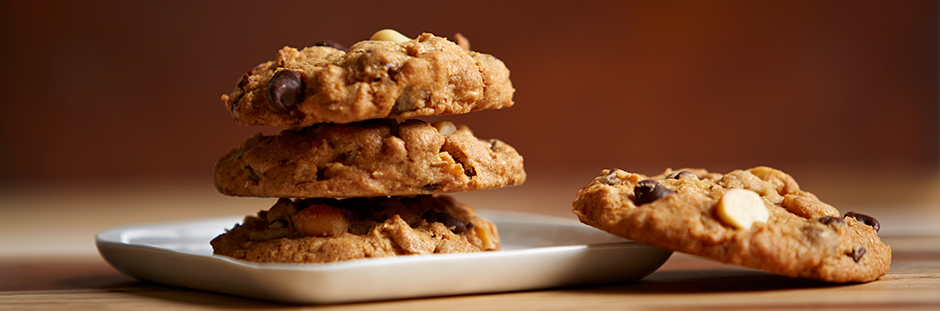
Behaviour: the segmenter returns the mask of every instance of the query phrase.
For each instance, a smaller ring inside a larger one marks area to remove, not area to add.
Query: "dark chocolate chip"
[[[472,223],[467,223],[448,214],[432,210],[425,213],[422,218],[426,220],[430,223],[439,222],[456,234],[465,233],[468,229],[472,229],[473,227]]]
[[[647,179],[638,182],[634,190],[635,198],[635,203],[638,205],[646,204],[676,193],[675,191],[667,188],[655,181]]]
[[[871,216],[855,212],[850,211],[845,214],[846,217],[850,217],[854,218],[860,222],[873,227],[877,233],[880,229],[880,224],[878,220]]]
[[[818,222],[828,225],[834,223],[840,224],[844,224],[845,222],[843,218],[835,216],[824,216],[817,219]]]
[[[859,247],[855,249],[848,253],[846,254],[849,256],[854,260],[854,262],[858,263],[867,252],[867,249],[861,246],[859,246]]]
[[[330,47],[339,50],[343,50],[344,52],[347,48],[337,42],[332,40],[326,40],[315,43],[314,46],[321,46]]]
[[[296,105],[304,100],[304,82],[300,73],[289,69],[284,69],[274,74],[267,88],[267,95],[269,103],[272,107],[279,111],[288,111],[294,108]]]

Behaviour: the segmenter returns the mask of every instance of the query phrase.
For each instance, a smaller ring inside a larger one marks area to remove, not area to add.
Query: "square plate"
[[[636,281],[655,271],[668,259],[672,252],[622,239],[574,221],[531,214],[478,210],[477,214],[497,224],[503,247],[500,251],[460,254],[441,254],[370,259],[320,264],[287,264],[255,263],[213,255],[209,241],[244,218],[240,216],[126,226],[108,229],[96,234],[96,245],[102,257],[117,270],[134,278],[163,284],[217,292],[265,300],[292,303],[333,303],[528,290],[577,285]]]

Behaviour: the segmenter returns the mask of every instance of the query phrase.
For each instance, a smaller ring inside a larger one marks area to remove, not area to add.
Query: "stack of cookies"
[[[496,109],[512,106],[513,89],[506,66],[493,56],[471,51],[466,39],[456,34],[455,42],[426,33],[412,40],[392,30],[380,30],[369,39],[345,48],[333,42],[324,42],[299,50],[287,46],[279,50],[275,60],[262,63],[242,76],[233,92],[221,97],[239,125],[286,126],[277,136],[254,135],[218,160],[214,172],[214,185],[224,195],[279,198],[269,210],[264,210],[211,241],[215,254],[256,262],[329,262],[366,258],[419,254],[472,252],[498,250],[500,243],[495,225],[444,193],[489,189],[524,183],[523,159],[512,147],[496,139],[476,139],[469,128],[444,121],[432,124],[412,117],[461,114],[484,109]]]

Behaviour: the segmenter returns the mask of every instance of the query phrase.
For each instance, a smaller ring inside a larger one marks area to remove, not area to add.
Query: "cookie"
[[[877,234],[880,225],[874,217],[852,212],[841,215],[837,209],[819,200],[814,194],[801,190],[796,181],[786,173],[767,167],[757,167],[747,170],[738,170],[722,175],[699,169],[672,171],[650,177],[621,170],[605,170],[579,192],[573,204],[573,211],[583,223],[631,240],[659,247],[787,276],[842,283],[871,281],[887,274],[891,260],[891,249],[881,241]]]
[[[491,222],[476,216],[473,210],[445,195],[427,196],[338,199],[279,199],[268,211],[261,211],[255,216],[247,216],[242,223],[210,241],[214,254],[255,262],[308,263],[323,263],[358,259],[441,253],[463,253],[498,250],[501,243],[496,228]]]
[[[254,135],[220,159],[215,166],[214,181],[217,190],[226,195],[242,196],[302,198],[329,197],[333,198],[422,195],[488,189],[521,184],[526,178],[522,157],[509,145],[497,139],[478,140],[466,126],[457,127],[446,121],[433,124],[414,119],[406,120],[400,123],[394,119],[380,119],[347,124],[320,124],[297,129],[287,129],[274,136]]]
[[[308,47],[300,50],[288,46],[279,50],[275,60],[262,63],[242,76],[231,93],[221,97],[239,125],[305,126],[323,122],[348,123],[370,119],[461,114],[484,109],[495,109],[512,106],[513,89],[506,66],[498,59],[490,55],[467,50],[444,38],[425,33],[416,38],[397,43],[380,38],[376,33],[377,40],[368,40],[355,43],[346,51],[334,44]]]

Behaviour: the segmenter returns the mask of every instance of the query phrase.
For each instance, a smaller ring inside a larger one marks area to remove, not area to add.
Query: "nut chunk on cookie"
[[[737,170],[723,175],[700,169],[668,170],[662,174],[650,177],[617,169],[607,170],[578,192],[573,211],[583,223],[622,237],[650,245],[788,276],[843,283],[872,281],[887,274],[891,259],[891,249],[876,235],[881,224],[873,217],[851,211],[841,217],[837,209],[821,201],[814,194],[802,190],[792,177],[778,170],[766,167],[758,167],[746,170]]]
[[[279,199],[269,210],[259,212],[257,216],[246,217],[242,224],[210,241],[215,254],[256,262],[320,263],[370,258],[441,253],[462,253],[499,250],[500,240],[495,225],[487,220],[476,216],[473,210],[445,195],[437,196],[426,195],[414,197],[357,198],[340,200],[334,199]]]
[[[461,114],[486,109],[498,109],[512,106],[514,89],[509,78],[509,71],[500,60],[490,55],[467,50],[445,38],[424,33],[413,40],[391,30],[382,30],[370,39],[356,43],[345,50],[336,44],[320,44],[302,49],[285,47],[278,51],[276,59],[256,66],[241,77],[232,93],[222,96],[225,106],[241,125],[304,126],[325,122],[334,123],[347,123],[372,119]]]

